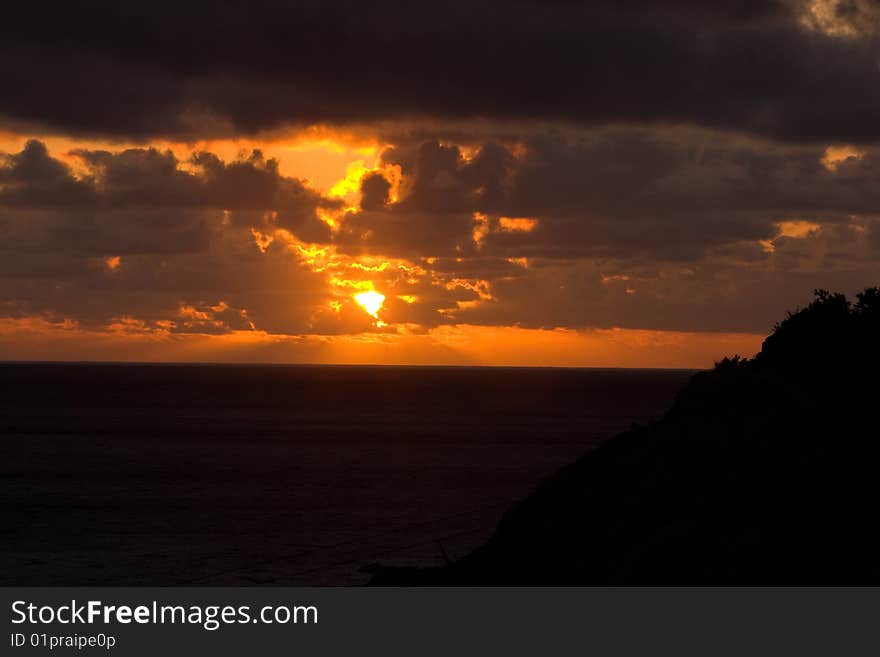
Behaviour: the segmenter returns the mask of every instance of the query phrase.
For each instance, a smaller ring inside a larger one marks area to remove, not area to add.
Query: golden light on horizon
[[[173,335],[167,322],[160,331],[148,329],[144,321],[127,316],[117,318],[111,326],[101,330],[81,326],[72,318],[57,322],[44,317],[30,316],[15,318],[0,318],[0,348],[13,349],[29,360],[73,360],[72,354],[95,361],[128,360],[134,354],[148,362],[241,362],[424,365],[436,364],[497,366],[668,367],[708,368],[723,353],[755,354],[760,349],[764,334],[660,331],[615,328],[602,330],[530,329],[509,326],[443,325],[426,331],[327,336],[323,335],[292,336],[268,333],[261,330],[235,331],[223,334],[187,333]]]
[[[373,290],[369,290],[352,295],[354,299],[369,315],[378,320],[378,313],[385,301],[385,295]]]

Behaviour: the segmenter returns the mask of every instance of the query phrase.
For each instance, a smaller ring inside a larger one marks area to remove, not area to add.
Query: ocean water
[[[548,475],[622,429],[660,416],[692,373],[681,371],[494,368],[66,364],[0,364],[0,522],[0,585],[359,584],[368,578],[359,568],[367,564],[431,565],[459,557],[485,540],[506,510]]]

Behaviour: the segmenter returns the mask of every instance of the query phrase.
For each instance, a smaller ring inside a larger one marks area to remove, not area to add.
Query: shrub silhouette
[[[860,584],[880,583],[880,535],[875,518],[880,496],[880,444],[876,414],[878,366],[880,362],[880,288],[868,288],[850,302],[844,295],[817,289],[813,303],[780,321],[754,358],[724,357],[712,370],[696,374],[661,421],[619,435],[559,472],[506,514],[488,543],[454,564],[439,569],[380,569],[373,577],[373,584]]]

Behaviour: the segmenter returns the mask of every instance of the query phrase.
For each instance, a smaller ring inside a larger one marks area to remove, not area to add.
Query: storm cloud
[[[123,3],[96,2],[60,4],[38,0],[4,7],[0,69],[6,92],[0,95],[0,115],[9,126],[134,138],[218,136],[257,133],[287,125],[437,119],[464,121],[473,119],[565,121],[589,126],[609,123],[687,123],[793,141],[876,141],[880,106],[876,5],[868,0],[782,0],[710,3],[468,1],[430,4],[341,2],[331,3]]]

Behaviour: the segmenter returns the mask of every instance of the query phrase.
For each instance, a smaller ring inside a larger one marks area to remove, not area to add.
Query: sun
[[[373,317],[378,320],[378,312],[382,307],[386,296],[373,290],[356,293],[353,297],[358,304],[363,307],[366,312]]]

